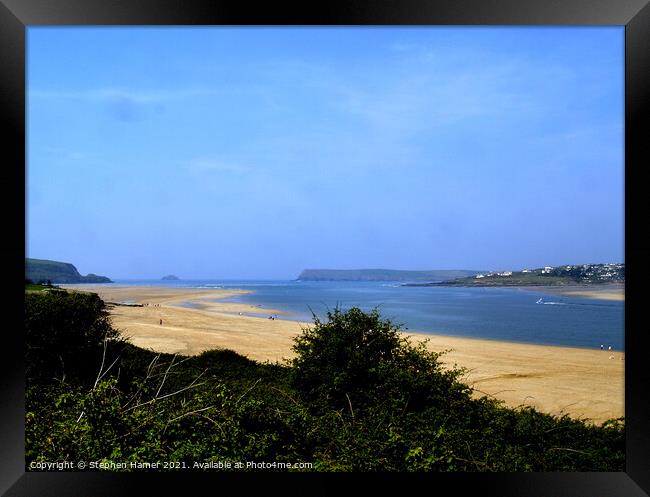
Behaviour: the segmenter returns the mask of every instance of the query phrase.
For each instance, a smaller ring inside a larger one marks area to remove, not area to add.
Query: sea
[[[284,311],[276,318],[308,322],[313,322],[313,313],[324,321],[328,311],[338,307],[344,310],[356,306],[367,312],[377,307],[382,317],[402,326],[402,330],[462,337],[597,349],[624,350],[624,302],[567,296],[559,296],[528,289],[514,288],[408,287],[399,282],[284,281],[186,280],[171,281],[149,280],[116,280],[115,285],[146,285],[185,288],[218,289],[243,289],[251,292],[219,301],[246,303],[257,306],[260,312],[250,314],[267,317],[273,313],[269,309]]]

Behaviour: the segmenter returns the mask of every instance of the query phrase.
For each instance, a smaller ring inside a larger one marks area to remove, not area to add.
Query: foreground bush
[[[97,373],[103,354],[103,348],[105,343],[119,340],[119,334],[112,328],[104,303],[97,294],[49,290],[41,292],[25,292],[25,303],[26,375],[30,380],[49,382],[66,379],[90,383],[95,380],[93,373]]]
[[[334,310],[323,323],[318,320],[295,341],[296,359],[287,365],[255,363],[231,351],[211,351],[192,358],[153,353],[112,339],[104,350],[105,337],[115,337],[102,305],[96,299],[38,293],[27,303],[28,364],[41,367],[40,375],[28,375],[26,406],[26,465],[33,461],[184,461],[190,468],[193,462],[222,461],[311,462],[315,471],[624,471],[624,424],[619,419],[595,427],[567,417],[559,418],[530,409],[509,409],[491,398],[472,399],[471,389],[460,381],[461,370],[446,370],[439,364],[439,354],[427,351],[423,345],[412,346],[390,321],[381,319],[377,310],[367,314],[358,309]],[[66,371],[77,371],[60,379],[58,355],[65,354]],[[92,350],[95,363],[91,366],[79,350]]]
[[[459,401],[467,401],[471,392],[469,388],[457,380],[463,371],[459,369],[444,370],[438,360],[441,354],[428,351],[424,342],[414,347],[390,320],[382,320],[377,309],[367,314],[356,307],[346,312],[336,309],[328,314],[328,322],[321,322],[316,316],[314,326],[307,329],[297,339],[293,348],[297,356],[292,362],[292,372],[293,384],[306,401],[331,407],[357,409],[357,417],[378,404],[400,410],[403,414],[420,410],[426,407],[441,406]]]
[[[297,355],[291,364],[291,380],[304,402],[319,419],[318,423],[331,438],[321,440],[318,458],[337,469],[354,470],[523,471],[582,470],[603,471],[624,466],[624,431],[622,423],[613,421],[598,428],[567,417],[558,418],[529,408],[516,410],[503,407],[501,402],[489,398],[473,399],[471,389],[460,381],[463,369],[444,369],[439,361],[441,354],[428,351],[424,342],[414,347],[390,320],[382,319],[376,309],[369,313],[353,308],[345,312],[338,309],[328,313],[326,323],[318,320],[297,339],[294,349]]]

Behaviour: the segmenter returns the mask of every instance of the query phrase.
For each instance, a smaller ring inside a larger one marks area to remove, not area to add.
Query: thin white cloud
[[[525,112],[533,116],[545,111],[545,105],[527,90],[526,80],[546,78],[554,79],[567,77],[559,68],[536,68],[524,60],[502,59],[489,64],[483,61],[478,65],[475,53],[470,61],[463,51],[437,52],[423,45],[397,42],[389,46],[390,50],[408,55],[392,72],[375,72],[377,68],[359,67],[352,71],[342,72],[335,62],[319,63],[294,59],[269,61],[268,91],[290,85],[313,95],[313,101],[345,116],[355,119],[372,131],[390,136],[392,141],[478,117],[518,115]],[[279,97],[278,109],[290,108],[291,103]],[[311,105],[307,99],[302,105]]]
[[[111,101],[126,100],[136,103],[150,103],[201,96],[214,96],[223,94],[223,91],[216,89],[207,89],[203,88],[172,90],[138,91],[114,88],[100,88],[102,89],[79,90],[63,91],[38,89],[28,90],[28,97],[36,98],[55,99],[90,100]]]
[[[200,157],[189,160],[183,165],[191,172],[197,174],[215,172],[242,173],[248,172],[252,170],[250,166],[205,157]]]
[[[404,53],[405,52],[423,52],[425,49],[424,45],[417,43],[407,42],[403,42],[397,41],[399,42],[394,42],[388,45],[388,50],[392,52]]]

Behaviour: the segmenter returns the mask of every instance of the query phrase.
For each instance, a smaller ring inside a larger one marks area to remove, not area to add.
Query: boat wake
[[[567,305],[567,303],[561,302],[556,302],[552,301],[546,302],[543,301],[543,298],[541,298],[536,301],[536,304],[553,305]]]

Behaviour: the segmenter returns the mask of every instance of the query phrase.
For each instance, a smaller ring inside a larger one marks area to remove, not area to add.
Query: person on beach
[[[604,346],[602,343],[600,346],[601,351],[602,350],[604,350]]]
[[[159,322],[161,326],[163,323],[161,318]]]

